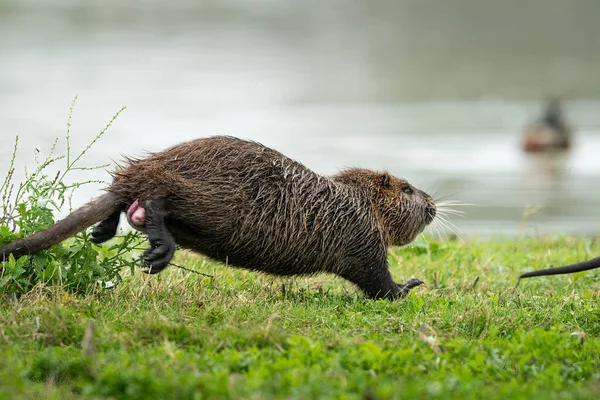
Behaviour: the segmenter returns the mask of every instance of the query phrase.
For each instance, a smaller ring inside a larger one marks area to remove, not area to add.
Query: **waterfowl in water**
[[[558,98],[550,100],[546,106],[543,117],[526,127],[523,133],[522,147],[525,152],[530,153],[535,153],[555,151],[568,150],[571,145],[571,131],[564,119],[560,102]]]

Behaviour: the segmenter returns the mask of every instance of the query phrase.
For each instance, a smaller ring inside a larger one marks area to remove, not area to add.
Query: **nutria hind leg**
[[[162,271],[169,263],[173,257],[176,248],[176,244],[173,237],[167,228],[165,221],[167,214],[165,207],[165,199],[160,200],[149,200],[145,202],[145,223],[148,237],[151,247],[146,250],[143,255],[144,264],[148,267],[147,273],[151,274],[155,274]]]
[[[110,239],[116,235],[118,226],[120,219],[121,210],[115,212],[95,226],[92,231],[91,236],[91,241],[94,243],[99,244],[104,242]]]
[[[373,299],[385,299],[392,300],[402,298],[408,294],[412,288],[419,286],[423,282],[415,278],[411,278],[406,284],[399,284],[394,281],[390,273],[386,262],[374,267],[366,267],[362,266],[357,268],[348,268],[340,275],[356,285],[368,296]]]

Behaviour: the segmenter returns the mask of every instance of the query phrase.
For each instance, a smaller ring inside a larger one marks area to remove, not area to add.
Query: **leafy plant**
[[[70,172],[78,170],[92,171],[104,168],[109,165],[101,165],[89,167],[80,165],[85,154],[107,131],[125,108],[121,108],[109,121],[106,125],[80,153],[74,156],[71,147],[71,124],[73,112],[77,97],[71,103],[67,122],[66,143],[66,152],[62,155],[56,155],[58,137],[53,143],[46,158],[41,158],[41,151],[38,147],[34,150],[36,167],[32,172],[25,170],[25,180],[16,187],[13,181],[18,140],[18,135],[15,141],[9,169],[0,188],[0,192],[2,199],[0,219],[0,246],[44,229],[56,222],[54,215],[68,203],[70,209],[72,195],[75,190],[87,184],[102,182],[97,180],[92,180],[66,184],[66,177]],[[25,293],[37,284],[42,283],[54,285],[59,284],[71,291],[86,293],[98,287],[105,288],[112,287],[122,280],[121,272],[125,266],[134,269],[134,262],[126,254],[134,249],[139,240],[137,233],[127,233],[122,240],[106,249],[94,245],[89,239],[89,235],[84,232],[67,241],[67,245],[58,245],[44,251],[15,260],[12,256],[2,262],[0,272],[0,292],[19,294]],[[49,169],[60,162],[64,162],[64,167],[55,174],[49,175]]]

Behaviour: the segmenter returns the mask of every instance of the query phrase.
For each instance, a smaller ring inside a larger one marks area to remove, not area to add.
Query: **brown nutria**
[[[173,256],[176,244],[230,265],[277,275],[305,275],[320,272],[334,273],[354,283],[372,298],[395,298],[405,296],[410,289],[423,283],[414,278],[405,284],[395,284],[388,269],[387,247],[410,243],[436,217],[436,206],[431,197],[403,180],[382,172],[360,169],[349,169],[330,177],[321,176],[299,163],[274,150],[254,142],[223,136],[199,139],[181,144],[143,159],[129,159],[126,166],[113,173],[113,182],[107,189],[107,193],[85,205],[46,230],[0,248],[0,260],[11,254],[17,257],[47,248],[99,221],[92,234],[93,240],[99,243],[115,236],[121,212],[133,204],[143,204],[144,218],[134,223],[145,228],[151,246],[142,256],[150,274],[165,269]],[[136,212],[128,212],[130,220]]]
[[[593,259],[569,265],[565,266],[550,268],[539,270],[533,271],[520,275],[519,280],[521,279],[540,276],[567,274],[586,271],[588,270],[600,268],[600,257],[598,257]]]
[[[522,146],[523,150],[528,153],[536,153],[568,150],[571,145],[571,130],[565,121],[562,110],[559,98],[552,98],[546,105],[542,118],[530,125],[526,127],[523,133]]]

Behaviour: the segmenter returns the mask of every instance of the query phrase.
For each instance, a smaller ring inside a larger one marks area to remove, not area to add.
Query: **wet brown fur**
[[[402,295],[402,287],[396,288],[387,270],[387,247],[411,242],[435,216],[435,204],[429,196],[406,182],[387,173],[361,169],[349,169],[330,177],[321,176],[299,163],[274,150],[257,143],[229,137],[212,137],[199,139],[181,144],[143,159],[130,159],[113,174],[114,181],[106,190],[115,197],[110,200],[123,210],[138,198],[143,205],[145,200],[163,199],[166,212],[166,226],[177,244],[228,264],[277,275],[305,275],[323,271],[337,274],[357,284],[371,297],[396,297]],[[102,219],[115,210],[114,206],[104,209]]]

